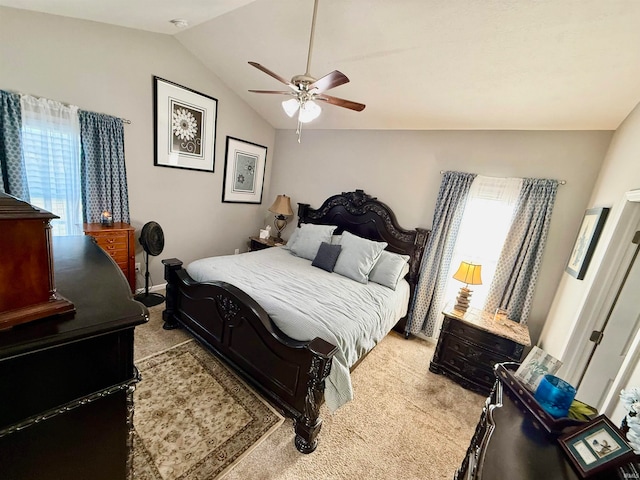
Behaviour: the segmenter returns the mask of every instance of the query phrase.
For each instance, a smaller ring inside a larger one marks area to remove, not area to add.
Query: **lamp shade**
[[[477,265],[470,263],[462,261],[458,269],[453,276],[453,278],[468,285],[482,285],[481,274],[481,265]]]
[[[294,115],[297,111],[299,107],[299,102],[297,98],[292,98],[290,99],[282,102],[282,106],[285,112],[289,117],[293,117]]]
[[[290,216],[294,214],[292,210],[290,201],[290,197],[283,195],[277,195],[276,199],[272,205],[268,210],[278,215]]]
[[[309,100],[301,104],[298,118],[300,122],[305,123],[310,122],[319,116],[321,112],[321,107],[312,100]]]

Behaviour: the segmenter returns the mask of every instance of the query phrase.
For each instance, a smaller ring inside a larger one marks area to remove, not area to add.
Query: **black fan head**
[[[150,255],[155,256],[159,255],[163,251],[164,245],[164,236],[162,228],[157,222],[152,221],[145,224],[142,229],[139,241],[144,250]]]

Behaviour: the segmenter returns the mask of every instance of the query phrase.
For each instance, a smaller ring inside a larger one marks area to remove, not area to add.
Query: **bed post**
[[[176,284],[178,280],[176,273],[176,271],[182,268],[183,262],[175,258],[161,260],[165,267],[166,292],[165,295],[165,309],[162,314],[163,321],[164,319],[163,329],[170,330],[180,328],[180,325],[177,321],[174,316],[178,306],[179,290]]]
[[[295,439],[295,446],[301,453],[308,454],[313,452],[317,446],[317,437],[320,431],[322,425],[322,421],[319,417],[319,412],[323,397],[326,377],[330,374],[332,359],[338,348],[317,337],[310,343],[309,348],[312,355],[312,360],[309,372],[309,377],[305,399],[304,411],[301,417],[295,419],[294,428],[296,434]]]

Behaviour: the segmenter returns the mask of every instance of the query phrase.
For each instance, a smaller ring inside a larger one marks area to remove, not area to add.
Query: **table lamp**
[[[290,201],[290,197],[283,195],[278,195],[272,206],[268,210],[276,214],[275,216],[274,225],[276,229],[277,233],[276,240],[282,240],[281,233],[287,225],[287,221],[286,217],[293,215]]]
[[[481,265],[477,265],[462,261],[458,269],[453,276],[453,278],[465,284],[465,286],[461,287],[457,297],[456,298],[456,303],[453,309],[464,313],[468,308],[472,291],[468,287],[471,285],[482,285],[481,274]]]

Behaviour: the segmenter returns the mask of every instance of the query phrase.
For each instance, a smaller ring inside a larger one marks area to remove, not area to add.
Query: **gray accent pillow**
[[[362,238],[345,231],[342,235],[340,242],[342,250],[334,268],[334,272],[364,284],[368,283],[368,275],[380,256],[387,244],[386,242],[377,242]]]
[[[313,266],[320,268],[328,272],[333,272],[334,267],[338,258],[340,254],[341,249],[341,245],[332,245],[323,241],[320,246],[317,254],[312,263],[312,267]]]
[[[330,243],[332,233],[338,227],[329,225],[305,224],[301,225],[297,232],[293,245],[289,246],[290,251],[297,256],[313,261],[317,254],[320,246],[322,242]]]
[[[369,274],[369,280],[395,290],[399,281],[409,272],[409,266],[408,262],[410,258],[408,255],[402,255],[384,250],[381,254],[379,258]]]

